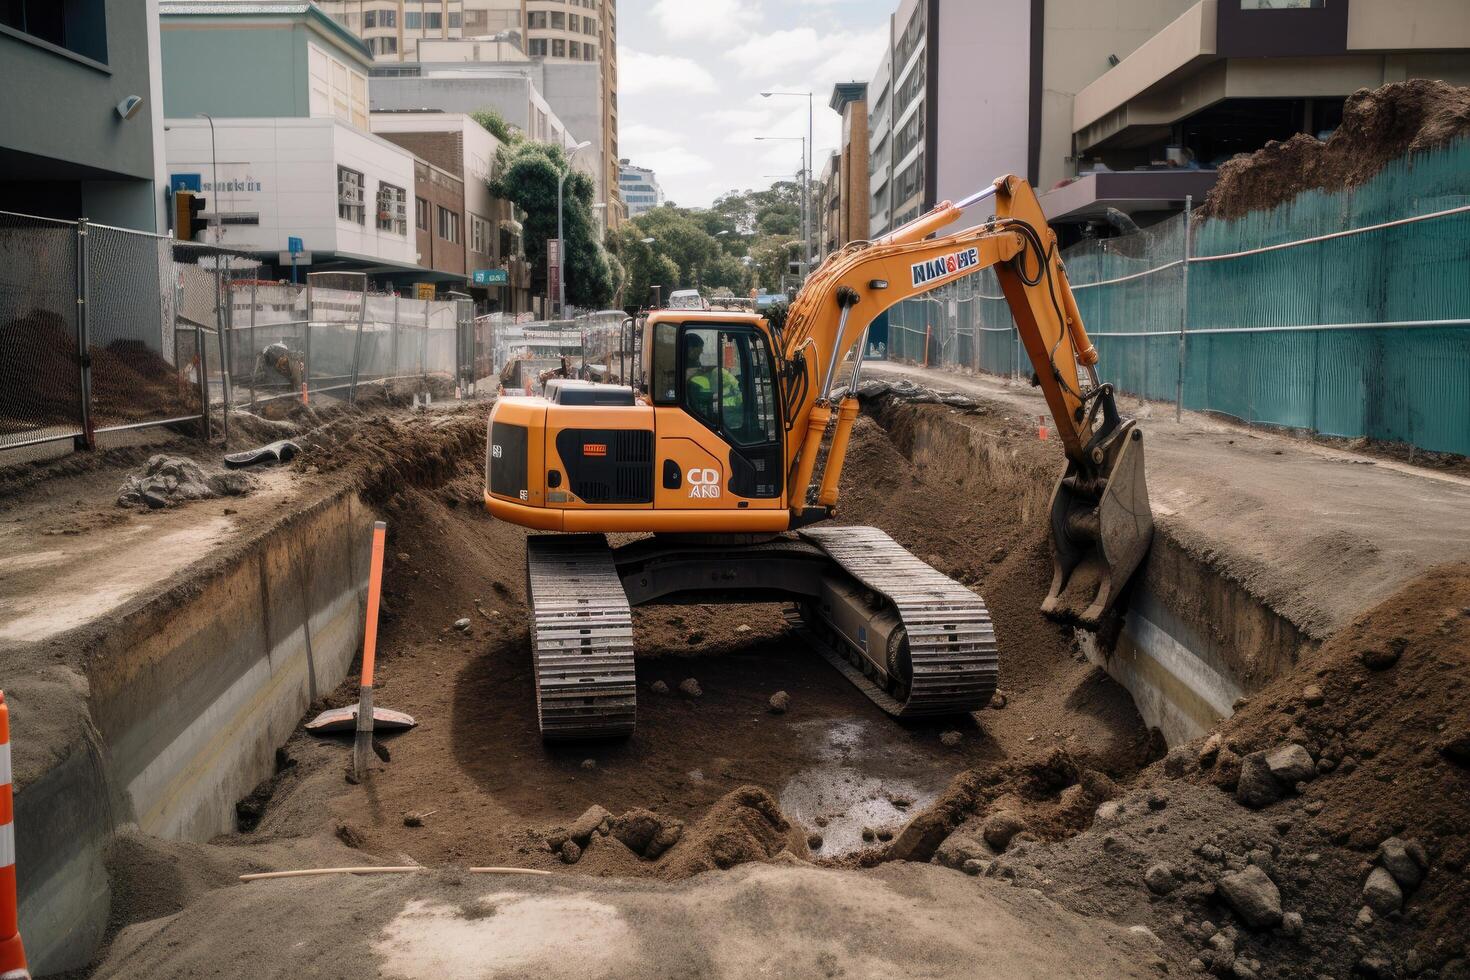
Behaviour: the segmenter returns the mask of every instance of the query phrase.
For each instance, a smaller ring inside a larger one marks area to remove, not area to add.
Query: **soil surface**
[[[1394,160],[1405,155],[1436,148],[1470,132],[1470,88],[1457,87],[1438,80],[1416,79],[1355,92],[1345,101],[1342,123],[1325,142],[1301,133],[1283,142],[1271,141],[1261,150],[1235,157],[1219,167],[1217,179],[1201,210],[1204,217],[1235,219],[1251,211],[1275,208],[1307,190],[1335,191],[1363,184]]]
[[[661,606],[637,611],[639,730],[624,741],[545,747],[536,731],[523,581],[524,531],[487,518],[481,505],[483,417],[383,415],[317,444],[295,477],[353,480],[390,524],[376,703],[416,715],[420,727],[384,741],[392,757],[359,785],[347,782],[348,743],[296,733],[280,755],[280,771],[240,805],[241,830],[204,847],[125,842],[113,857],[116,940],[95,975],[192,976],[244,958],[268,972],[418,976],[547,975],[959,975],[982,960],[1007,975],[1128,975],[1208,971],[1223,977],[1465,976],[1470,811],[1470,564],[1399,577],[1379,607],[1349,622],[1254,694],[1218,732],[1165,754],[1121,689],[1079,655],[1070,632],[1037,611],[1051,574],[1041,516],[1061,455],[1008,400],[977,397],[962,405],[871,403],[857,424],[844,479],[841,520],[873,524],[988,600],[1002,650],[1001,697],[961,725],[896,725],[790,634],[777,606]],[[556,872],[554,880],[483,879],[448,870],[401,879],[318,879],[233,885],[239,870],[358,864],[505,865]],[[928,446],[917,466],[922,413],[956,412],[986,465]],[[348,681],[317,708],[350,703],[356,686]],[[333,942],[280,942],[304,928]],[[789,696],[784,713],[770,710],[775,692]],[[1155,505],[1175,514],[1177,494]]]

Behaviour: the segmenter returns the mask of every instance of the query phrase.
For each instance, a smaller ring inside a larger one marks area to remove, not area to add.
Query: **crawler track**
[[[537,706],[542,735],[546,740],[626,735],[634,730],[636,697],[631,611],[605,538],[601,534],[531,536],[527,541],[528,594],[532,611],[532,635]]]
[[[998,653],[993,626],[986,605],[978,595],[916,558],[879,529],[870,527],[833,526],[801,530],[801,537],[821,547],[839,568],[895,607],[906,631],[913,679],[906,687],[877,673],[864,656],[822,623],[803,623],[800,611],[787,615],[828,660],[883,710],[899,719],[938,716],[975,710],[985,706],[996,688],[998,673]]]

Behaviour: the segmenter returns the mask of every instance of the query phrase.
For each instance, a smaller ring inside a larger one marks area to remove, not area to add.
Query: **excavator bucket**
[[[1096,466],[1085,470],[1073,461],[1052,491],[1051,508],[1054,572],[1049,592],[1041,607],[1045,615],[1086,627],[1097,627],[1143,559],[1152,540],[1153,522],[1146,485],[1142,435],[1132,419],[1125,420],[1106,446],[1093,450]]]

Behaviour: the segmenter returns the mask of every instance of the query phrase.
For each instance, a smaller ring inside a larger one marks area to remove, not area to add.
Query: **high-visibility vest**
[[[699,371],[689,378],[688,384],[693,394],[701,401],[713,405],[713,389],[716,369],[720,372],[723,387],[722,394],[723,408],[739,410],[742,404],[742,397],[738,379],[728,371],[711,367]]]

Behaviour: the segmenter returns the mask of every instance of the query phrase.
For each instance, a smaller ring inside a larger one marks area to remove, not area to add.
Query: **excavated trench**
[[[1351,903],[1341,884],[1369,840],[1312,831],[1298,841],[1284,822],[1238,806],[1230,796],[1243,754],[1287,733],[1273,714],[1212,749],[1207,766],[1189,746],[1154,766],[1172,744],[1214,728],[1230,706],[1197,673],[1167,684],[1128,663],[1155,660],[1160,641],[1138,642],[1140,600],[1169,609],[1175,650],[1242,684],[1229,655],[1242,635],[1251,639],[1252,690],[1293,684],[1294,638],[1259,611],[1219,593],[1185,555],[1146,570],[1145,581],[1172,578],[1174,593],[1146,585],[1111,653],[1038,613],[1051,574],[1044,524],[1048,495],[1061,461],[1056,442],[1040,440],[1031,420],[985,404],[961,408],[872,399],[859,420],[843,481],[841,522],[878,525],[919,557],[983,595],[994,617],[1001,653],[1001,694],[988,710],[949,724],[896,725],[790,634],[777,606],[660,606],[635,612],[639,691],[638,730],[625,741],[547,747],[536,733],[522,567],[525,531],[488,519],[481,506],[480,417],[437,422],[428,448],[414,448],[414,425],[402,425],[402,446],[358,438],[319,447],[319,463],[353,474],[344,493],[371,506],[389,525],[376,702],[417,716],[418,729],[386,740],[392,758],[360,786],[345,781],[346,743],[267,730],[247,739],[253,761],[201,806],[219,814],[234,801],[233,828],[181,820],[188,833],[153,830],[112,838],[110,929],[176,912],[242,870],[345,864],[508,865],[582,875],[675,878],[788,853],[799,860],[853,868],[895,859],[927,861],[1034,885],[1077,911],[1148,926],[1167,941],[1159,955],[1183,969],[1210,920],[1230,920],[1197,853],[1206,842],[1228,863],[1263,850],[1295,876],[1282,881],[1284,900],[1295,902],[1314,888],[1332,894],[1317,905]],[[1203,642],[1185,645],[1177,600],[1186,580],[1223,625]],[[312,674],[318,695],[303,716],[353,700],[356,684]],[[1290,952],[1290,963],[1346,973],[1349,966],[1313,945]],[[1151,863],[1169,863],[1179,889],[1169,903],[1143,883]],[[1270,945],[1233,933],[1246,975]],[[185,850],[149,834],[212,841],[208,850]],[[1329,757],[1332,734],[1312,731],[1312,751]],[[272,630],[290,634],[290,613],[283,608]],[[356,560],[344,559],[343,583],[357,580]],[[1379,838],[1414,823],[1388,819]],[[1311,877],[1327,869],[1337,876],[1331,889]],[[784,713],[769,708],[778,691],[790,698]],[[605,832],[578,833],[588,819]],[[1439,964],[1457,952],[1441,945]]]

